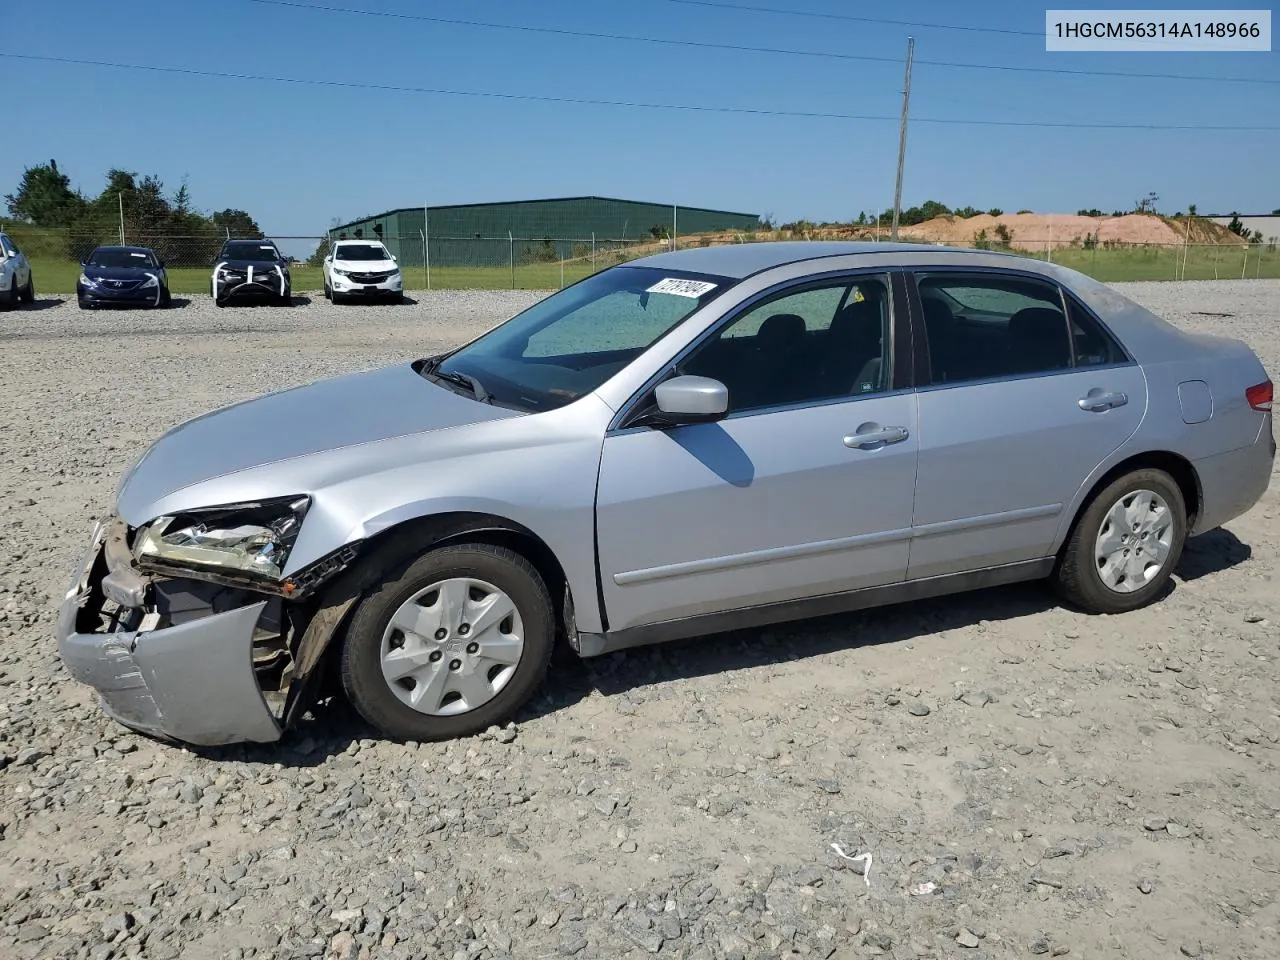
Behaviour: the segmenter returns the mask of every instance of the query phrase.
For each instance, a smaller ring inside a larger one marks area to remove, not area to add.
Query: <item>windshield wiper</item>
[[[470,390],[478,402],[492,403],[492,396],[476,378],[464,373],[449,371],[442,371],[438,368],[445,358],[439,357],[429,360],[422,369],[423,374]]]
[[[457,372],[442,372],[435,369],[433,376],[470,389],[478,402],[491,402],[491,396],[478,380],[470,375]]]

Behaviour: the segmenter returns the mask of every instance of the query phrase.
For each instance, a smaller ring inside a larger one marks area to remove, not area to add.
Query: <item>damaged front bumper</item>
[[[98,691],[104,711],[125,726],[165,739],[206,746],[244,741],[273,742],[282,736],[282,725],[268,703],[259,679],[265,657],[270,659],[271,639],[284,631],[279,599],[193,581],[164,580],[162,593],[147,600],[147,594],[162,584],[139,574],[129,562],[123,521],[99,522],[61,603],[57,629],[59,654],[70,675]]]

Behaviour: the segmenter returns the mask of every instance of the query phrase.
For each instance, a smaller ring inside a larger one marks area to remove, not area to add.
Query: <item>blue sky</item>
[[[245,208],[274,235],[316,235],[330,223],[401,206],[592,194],[774,214],[775,219],[844,219],[892,204],[906,35],[917,38],[910,113],[916,118],[1280,126],[1280,86],[1071,76],[957,69],[920,63],[935,60],[1041,67],[1232,76],[1280,81],[1280,53],[1045,53],[1043,4],[814,0],[723,0],[732,3],[1038,32],[1029,36],[872,24],[703,7],[660,0],[306,0],[302,3],[654,37],[892,57],[889,63],[661,46],[313,11],[243,0],[135,0],[106,9],[99,0],[5,4],[0,51],[286,77],[481,91],[883,116],[885,121],[820,119],[513,101],[190,76],[0,58],[0,81],[8,92],[0,161],[0,194],[12,191],[25,166],[55,158],[77,187],[96,195],[110,166],[159,175],[172,190],[185,178],[199,209]],[[1261,212],[1280,207],[1280,133],[1048,129],[914,123],[909,130],[903,201],[1073,212],[1080,207],[1123,208],[1153,190],[1162,210]]]

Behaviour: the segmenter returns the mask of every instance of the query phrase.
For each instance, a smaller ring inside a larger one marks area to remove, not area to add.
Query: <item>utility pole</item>
[[[120,240],[121,247],[125,245],[125,232],[123,206],[123,192],[118,192],[119,212]]]
[[[898,234],[902,183],[905,154],[910,91],[914,49],[914,37],[908,37],[908,41],[900,132],[899,146],[894,205],[890,240],[898,241]]]

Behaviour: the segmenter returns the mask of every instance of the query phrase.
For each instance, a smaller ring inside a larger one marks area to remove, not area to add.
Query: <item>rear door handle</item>
[[[882,444],[891,444],[905,440],[909,435],[907,428],[900,426],[880,427],[874,424],[864,424],[853,434],[844,437],[843,441],[845,446],[856,449],[862,449],[876,446]]]
[[[1077,401],[1080,408],[1088,412],[1102,412],[1128,403],[1127,395],[1122,392],[1106,392],[1096,388],[1091,390]]]

